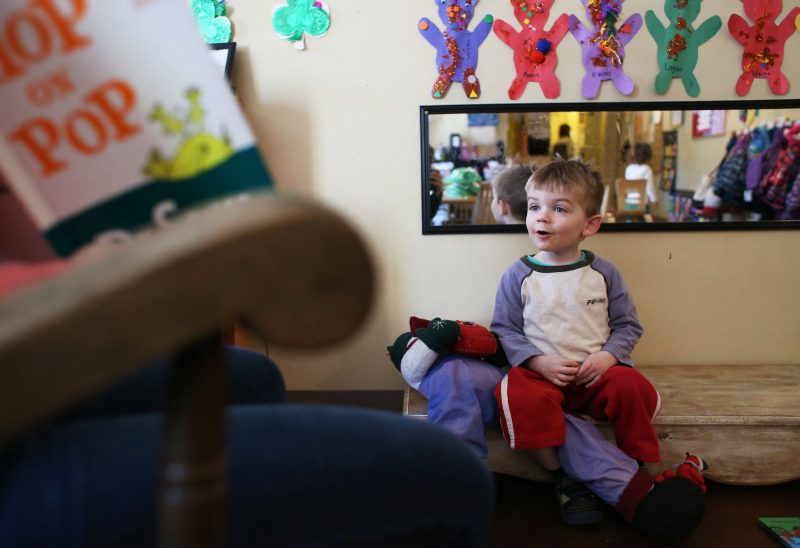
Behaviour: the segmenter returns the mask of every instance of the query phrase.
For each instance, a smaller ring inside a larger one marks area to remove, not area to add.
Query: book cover
[[[800,515],[793,517],[764,517],[758,518],[759,524],[784,546],[792,548],[800,548]]]
[[[124,237],[143,227],[168,223],[177,212],[200,203],[273,186],[256,147],[255,139],[228,84],[215,64],[184,0],[4,0],[0,5],[0,167],[6,180],[57,253],[65,255],[98,238]]]

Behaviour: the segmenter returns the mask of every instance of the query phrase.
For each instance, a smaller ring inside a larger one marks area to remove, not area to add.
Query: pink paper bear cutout
[[[529,82],[538,82],[545,97],[550,99],[558,97],[560,93],[560,83],[554,72],[557,61],[555,49],[568,30],[568,17],[565,13],[558,17],[549,32],[543,28],[549,17],[549,13],[554,0],[533,1],[529,0],[510,0],[516,17],[523,27],[521,31],[517,31],[508,23],[502,20],[496,20],[493,29],[496,35],[514,51],[513,58],[517,73],[508,91],[509,99],[516,100],[520,98]]]
[[[785,42],[794,31],[794,22],[800,11],[800,7],[793,8],[780,24],[775,22],[782,9],[782,0],[743,0],[745,14],[756,23],[750,27],[739,14],[731,14],[728,23],[729,32],[744,48],[742,59],[742,73],[736,83],[736,92],[740,97],[748,93],[755,78],[765,78],[769,87],[775,94],[782,95],[788,92],[789,82],[781,70]]]
[[[478,49],[490,32],[493,20],[492,15],[486,15],[473,32],[467,30],[474,13],[474,9],[479,0],[434,0],[437,5],[440,18],[445,27],[442,31],[427,18],[422,18],[418,24],[418,28],[423,37],[437,50],[438,77],[432,89],[432,97],[442,99],[453,81],[463,83],[464,91],[469,98],[478,98],[480,94],[480,83],[475,73],[478,60]]]
[[[597,97],[601,82],[610,79],[621,94],[628,95],[634,91],[634,82],[623,72],[623,64],[625,56],[624,48],[642,27],[642,18],[640,14],[633,14],[622,25],[618,25],[623,0],[581,0],[593,25],[591,30],[585,27],[576,15],[569,15],[569,30],[582,46],[582,58],[586,71],[582,84],[582,93],[585,98],[590,99]]]

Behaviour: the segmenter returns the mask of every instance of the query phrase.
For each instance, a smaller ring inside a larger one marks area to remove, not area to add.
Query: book
[[[97,239],[125,238],[140,229],[165,224],[188,207],[272,188],[272,182],[256,146],[255,138],[229,86],[202,38],[185,0],[37,0],[4,0],[0,5],[0,172],[56,252],[63,257]]]
[[[792,548],[800,548],[800,516],[792,517],[764,517],[758,518],[758,523],[766,530],[779,542],[784,546]]]

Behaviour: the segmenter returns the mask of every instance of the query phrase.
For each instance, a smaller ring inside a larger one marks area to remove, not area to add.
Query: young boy
[[[482,459],[487,457],[485,426],[498,420],[497,404],[493,397],[494,389],[504,377],[504,372],[480,360],[455,355],[444,358],[432,368],[420,383],[419,391],[428,398],[428,420],[458,434]],[[602,445],[607,458],[604,462],[595,454],[594,470],[587,475],[587,468],[581,467],[582,459],[574,457],[570,460],[567,455],[585,454],[587,446],[598,447],[594,440],[601,435],[592,425],[578,417],[570,417],[565,426],[571,433],[572,444],[562,447],[570,474],[564,478],[579,477],[594,480],[601,497],[615,505],[627,481],[612,480],[611,487],[607,489],[602,478],[613,475],[610,470],[630,468],[618,448],[610,444]],[[527,213],[526,184],[536,168],[532,165],[515,165],[502,170],[492,180],[493,195],[491,209],[496,222],[503,224],[524,224]],[[602,511],[596,499],[582,483],[572,481],[561,486],[559,496],[562,518],[567,524],[580,525],[594,523],[602,519]],[[632,474],[624,475],[623,480],[629,479]]]
[[[640,467],[636,461],[606,439],[596,426],[576,415],[566,414],[564,442],[557,449],[557,458],[566,473],[562,477],[559,499],[562,519],[568,524],[577,525],[594,523],[602,519],[602,510],[594,495],[610,505],[628,522],[648,537],[661,543],[674,542],[687,537],[701,520],[705,502],[699,488],[683,478],[654,483],[653,477]],[[419,384],[419,391],[428,398],[428,420],[445,428],[459,436],[482,458],[487,458],[485,427],[498,421],[498,406],[493,396],[494,390],[504,377],[505,371],[480,359],[450,354],[435,363]],[[506,169],[493,179],[494,202],[507,204],[510,214],[501,207],[498,222],[524,223],[527,210],[527,198],[524,188],[535,167],[515,166]],[[518,185],[519,193],[507,187]],[[515,217],[513,212],[524,212]]]
[[[660,406],[659,395],[649,381],[634,369],[630,354],[642,333],[633,301],[618,270],[609,262],[579,248],[581,241],[597,232],[601,224],[600,207],[604,187],[586,164],[578,160],[557,159],[533,173],[526,186],[528,209],[526,223],[531,240],[538,252],[521,258],[506,271],[499,286],[491,329],[497,334],[512,368],[495,389],[504,434],[509,447],[532,450],[538,461],[555,475],[557,492],[574,489],[574,481],[562,471],[557,450],[565,443],[566,426],[564,412],[588,414],[597,420],[611,420],[619,448],[633,458],[646,463],[660,463],[661,457],[652,421]]]

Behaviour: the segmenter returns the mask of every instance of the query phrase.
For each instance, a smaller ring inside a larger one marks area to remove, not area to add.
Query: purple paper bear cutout
[[[590,99],[597,97],[601,82],[610,79],[621,94],[628,95],[633,92],[635,86],[632,80],[624,73],[623,66],[625,55],[625,47],[641,28],[643,22],[640,14],[633,14],[621,25],[617,25],[624,0],[581,0],[593,25],[592,29],[586,28],[577,16],[571,14],[569,18],[570,31],[582,47],[582,58],[586,71],[582,84],[583,97]]]
[[[487,14],[474,31],[467,30],[474,13],[474,9],[479,0],[434,0],[438,7],[439,16],[445,27],[441,32],[436,25],[427,18],[422,18],[419,22],[418,27],[421,34],[437,51],[436,61],[438,68],[438,76],[432,90],[433,98],[443,98],[453,81],[463,83],[464,90],[468,98],[478,98],[480,94],[480,84],[476,74],[479,48],[491,30],[493,17]]]

